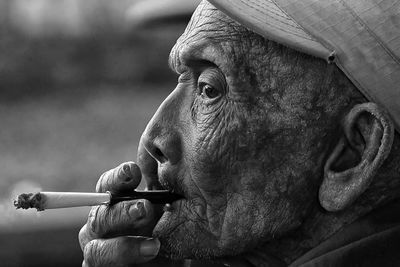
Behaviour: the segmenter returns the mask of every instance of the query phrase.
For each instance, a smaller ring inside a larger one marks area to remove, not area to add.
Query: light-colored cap
[[[244,26],[268,39],[275,41],[297,50],[335,63],[367,98],[385,108],[393,119],[396,129],[400,132],[400,0],[300,0],[208,0],[213,5]]]

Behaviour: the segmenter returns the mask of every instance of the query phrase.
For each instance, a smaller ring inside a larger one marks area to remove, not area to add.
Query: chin
[[[167,209],[156,225],[153,231],[153,236],[159,238],[161,243],[160,254],[161,256],[176,260],[183,259],[210,259],[223,256],[223,251],[218,246],[218,240],[206,228],[207,223],[200,223],[206,219],[192,218],[196,212],[188,212],[186,200],[180,200],[173,203],[171,208]]]
[[[208,224],[206,219],[199,218],[199,210],[193,211],[187,209],[187,201],[179,199],[178,203],[174,203],[171,208],[166,210],[161,218],[158,222],[153,231],[153,236],[159,238],[161,243],[160,256],[175,260],[190,259],[206,260],[235,255],[237,255],[243,252],[243,240],[235,242],[234,238],[230,239],[230,242],[224,244],[207,228]]]

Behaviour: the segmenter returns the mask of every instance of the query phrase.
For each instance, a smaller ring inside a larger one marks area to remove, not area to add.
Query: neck
[[[289,232],[285,235],[277,238],[256,248],[251,252],[243,255],[247,260],[257,266],[266,266],[266,261],[273,266],[279,266],[279,262],[284,266],[286,266],[334,235],[350,224],[369,213],[375,209],[379,209],[395,199],[400,199],[400,136],[397,132],[392,147],[392,152],[380,169],[372,184],[353,205],[340,212],[328,212],[323,209],[316,200],[313,206],[314,207],[308,214],[300,227]]]
[[[303,255],[310,250],[316,247],[336,233],[340,232],[344,228],[375,209],[379,209],[388,203],[400,197],[400,136],[397,132],[392,147],[391,154],[381,167],[373,182],[370,186],[353,205],[340,212],[328,212],[323,209],[316,200],[311,211],[307,215],[301,226],[285,235],[271,241],[259,247],[253,252],[248,255],[249,261],[253,262],[259,259],[259,263],[262,259],[262,255],[267,258],[275,258],[280,260],[284,265],[288,265]],[[267,251],[269,256],[265,255]],[[254,264],[258,266],[263,264]]]
[[[285,264],[289,264],[304,254],[324,241],[347,225],[353,222],[363,214],[357,213],[346,212],[339,214],[324,212],[321,207],[317,206],[311,213],[299,228],[285,236],[264,245],[257,250],[264,251],[268,251],[270,254],[279,259]]]
[[[265,262],[272,263],[281,262],[282,266],[288,265],[312,249],[316,247],[336,233],[340,232],[344,228],[370,212],[375,208],[382,206],[394,199],[392,198],[372,198],[367,191],[365,196],[351,207],[344,211],[335,213],[327,212],[318,205],[310,212],[306,219],[300,227],[286,235],[265,244],[257,248],[252,252],[246,255],[245,258],[256,266],[264,266]],[[373,201],[374,205],[367,205]]]

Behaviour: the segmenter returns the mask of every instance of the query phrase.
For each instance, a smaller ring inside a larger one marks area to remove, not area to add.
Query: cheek
[[[227,248],[240,245],[246,247],[254,245],[261,240],[266,240],[298,225],[302,213],[296,201],[296,196],[301,189],[298,185],[304,184],[302,179],[308,179],[307,175],[301,176],[301,169],[295,176],[290,168],[285,168],[289,159],[296,153],[290,149],[294,141],[281,132],[274,135],[267,131],[269,125],[264,125],[255,113],[248,116],[255,120],[245,120],[245,118],[237,118],[226,112],[224,118],[228,118],[215,125],[209,125],[199,132],[201,137],[196,144],[195,164],[193,177],[199,188],[204,189],[208,204],[215,203],[218,196],[225,201],[223,210],[207,208],[208,221],[211,229],[219,229],[211,232],[218,234],[220,247]]]
[[[237,108],[226,108],[217,113],[212,113],[197,120],[192,120],[190,124],[185,127],[185,138],[183,142],[184,163],[179,167],[184,173],[183,177],[185,186],[192,199],[191,204],[187,208],[169,215],[177,218],[166,217],[164,225],[170,230],[175,229],[174,235],[164,236],[173,247],[166,249],[178,253],[186,253],[190,255],[197,253],[208,255],[215,253],[222,255],[238,253],[295,227],[300,217],[297,191],[305,176],[301,178],[298,171],[296,176],[291,172],[291,168],[284,168],[295,153],[287,147],[293,147],[293,143],[284,132],[269,133],[266,121],[262,126],[261,115],[249,114]],[[169,221],[176,226],[180,219],[183,223],[176,228],[169,225]],[[213,248],[204,252],[200,248]],[[201,244],[193,243],[203,239]],[[235,114],[241,114],[240,118]]]
[[[203,114],[198,113],[193,118],[191,134],[192,138],[187,146],[189,152],[188,155],[190,159],[189,164],[191,164],[192,176],[193,180],[202,188],[206,191],[219,191],[226,182],[227,169],[229,169],[233,151],[232,144],[235,138],[231,131],[231,127],[228,122],[227,113],[221,104],[221,108],[211,113]]]

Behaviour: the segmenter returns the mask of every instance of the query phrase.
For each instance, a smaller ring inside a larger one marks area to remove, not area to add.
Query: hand
[[[154,238],[150,238],[152,231],[161,214],[162,207],[154,205],[145,200],[123,201],[112,206],[104,205],[97,206],[92,208],[89,214],[87,223],[82,228],[79,233],[79,241],[84,256],[84,260],[82,266],[86,267],[109,266],[129,266],[133,264],[146,262],[155,258],[159,251],[160,243],[158,239]],[[139,185],[141,178],[141,172],[138,166],[132,162],[126,162],[113,169],[106,172],[101,176],[96,186],[96,192],[103,192],[109,191],[113,193],[132,191]]]

